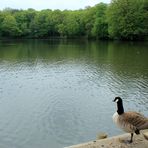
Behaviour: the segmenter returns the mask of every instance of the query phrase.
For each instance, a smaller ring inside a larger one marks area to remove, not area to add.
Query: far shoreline
[[[14,37],[16,38],[12,37],[4,37],[0,38],[0,41],[9,40],[79,40],[94,41],[112,41],[127,42],[138,42],[136,41],[141,42],[147,42],[148,40],[148,38],[142,39],[129,40],[125,39],[114,39],[108,38],[102,39],[90,38],[83,36],[77,37],[79,36],[71,37],[64,37],[56,36],[54,37],[40,37],[42,38],[36,37],[38,38],[32,37]]]

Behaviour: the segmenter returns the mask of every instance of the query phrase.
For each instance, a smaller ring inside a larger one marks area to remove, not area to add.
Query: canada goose
[[[148,129],[148,118],[144,117],[142,114],[135,112],[130,111],[128,112],[124,112],[123,103],[121,98],[119,97],[115,97],[115,99],[113,101],[117,103],[117,111],[113,116],[113,120],[117,126],[123,130],[128,133],[131,133],[131,137],[130,141],[127,142],[132,143],[133,139],[133,137],[134,133],[139,134],[140,134],[140,130]]]

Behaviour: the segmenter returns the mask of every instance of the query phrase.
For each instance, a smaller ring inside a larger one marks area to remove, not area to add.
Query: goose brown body
[[[136,130],[141,130],[148,129],[148,118],[144,117],[142,114],[135,112],[130,111],[128,112],[124,112],[123,114],[119,115],[117,114],[119,113],[115,113],[113,116],[113,120],[117,126],[124,130],[126,132],[131,133],[135,133]]]

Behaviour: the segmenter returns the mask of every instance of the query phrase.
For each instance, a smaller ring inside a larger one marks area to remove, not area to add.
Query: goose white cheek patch
[[[117,103],[119,101],[118,98],[115,102]]]

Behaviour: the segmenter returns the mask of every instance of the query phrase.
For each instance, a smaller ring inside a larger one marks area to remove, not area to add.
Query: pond
[[[140,112],[148,116],[148,43],[144,42],[123,42],[113,41],[115,42],[99,41],[71,40],[5,40],[0,42],[0,147],[5,148],[59,148],[96,139],[96,135],[101,132],[105,132],[110,136],[124,133],[117,128],[112,121],[112,115],[116,110],[116,105],[112,101],[114,97],[119,96],[123,98],[125,110],[132,110]]]

